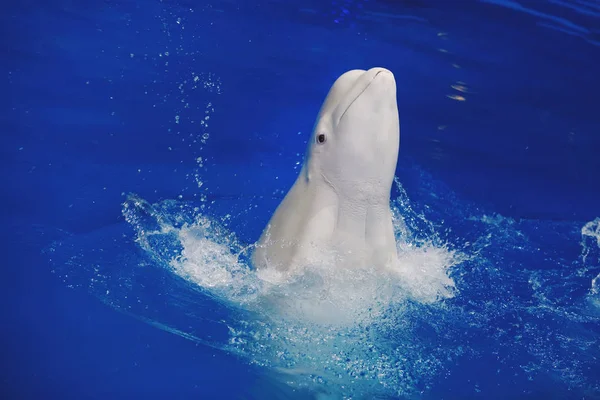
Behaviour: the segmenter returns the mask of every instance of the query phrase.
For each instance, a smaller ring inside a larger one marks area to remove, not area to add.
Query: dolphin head
[[[334,191],[345,198],[384,199],[388,201],[396,167],[399,147],[399,120],[396,96],[396,86],[394,76],[389,70],[382,68],[373,68],[369,70],[351,70],[340,76],[332,86],[320,110],[308,147],[305,171],[307,180],[320,180],[332,187]]]
[[[390,205],[390,194],[395,172],[399,147],[399,119],[396,98],[396,86],[393,74],[385,68],[374,68],[369,70],[351,70],[340,76],[332,86],[319,112],[309,143],[301,173],[280,204],[263,232],[253,255],[253,263],[259,268],[270,266],[283,271],[302,265],[316,265],[333,255],[336,264],[345,268],[357,266],[392,266],[397,255]]]

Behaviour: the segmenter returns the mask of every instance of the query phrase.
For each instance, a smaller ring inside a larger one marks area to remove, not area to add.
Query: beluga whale
[[[396,82],[392,72],[384,68],[373,68],[368,70],[350,70],[339,76],[332,86],[320,109],[309,141],[300,173],[264,229],[252,253],[252,262],[257,269],[273,269],[280,272],[288,272],[319,263],[326,259],[346,268],[392,268],[397,261],[397,250],[390,206],[390,196],[397,163],[399,147],[399,117],[396,96]]]

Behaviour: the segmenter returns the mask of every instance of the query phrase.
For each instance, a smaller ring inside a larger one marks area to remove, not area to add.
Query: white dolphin
[[[272,268],[282,272],[322,261],[328,255],[334,255],[336,264],[348,267],[389,267],[397,261],[397,252],[390,206],[390,195],[395,173],[399,148],[399,119],[394,75],[388,70],[381,67],[367,70],[351,70],[340,76],[332,86],[319,112],[299,176],[276,210],[257,243],[251,260],[257,269]]]

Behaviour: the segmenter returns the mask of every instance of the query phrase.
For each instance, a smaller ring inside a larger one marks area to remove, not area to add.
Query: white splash
[[[592,249],[588,243],[589,241],[593,242],[595,238],[597,248],[600,248],[600,218],[597,218],[594,220],[586,223],[581,229],[583,254],[583,261],[585,262],[587,257]]]
[[[407,236],[408,229],[402,218],[395,217],[396,232],[403,232],[397,241],[399,260],[392,273],[386,274],[370,269],[356,270],[333,264],[335,260],[323,260],[302,270],[291,273],[281,273],[274,270],[254,271],[252,267],[240,261],[240,250],[250,252],[252,246],[243,247],[225,230],[200,215],[193,224],[187,224],[176,231],[182,247],[181,254],[171,260],[170,265],[175,273],[226,300],[240,305],[245,304],[259,310],[267,304],[271,305],[270,311],[277,309],[281,317],[322,323],[327,326],[333,323],[352,324],[368,310],[369,318],[379,314],[390,305],[409,298],[426,304],[454,296],[455,285],[449,274],[450,268],[464,260],[463,256],[442,246],[435,245],[431,240],[426,243],[417,243]],[[400,213],[396,208],[395,215]]]
[[[582,274],[586,273],[591,268],[597,268],[597,265],[587,265],[594,262],[589,262],[589,258],[592,253],[600,251],[600,218],[597,218],[592,221],[588,222],[582,227],[581,232],[582,238],[581,242],[582,248],[582,259],[584,266],[580,269],[579,273]],[[591,286],[588,299],[590,303],[598,309],[600,309],[600,274],[591,280]]]
[[[439,244],[434,232],[422,232],[428,241],[417,240],[405,218],[424,220],[423,216],[410,214],[405,192],[399,184],[401,196],[393,203],[399,260],[393,271],[387,274],[373,269],[347,269],[325,259],[303,270],[285,274],[270,269],[257,271],[243,261],[242,255],[251,253],[252,246],[242,246],[231,232],[202,215],[195,215],[194,220],[175,227],[168,221],[186,218],[159,218],[157,231],[175,234],[181,247],[179,253],[166,262],[173,272],[221,302],[252,313],[256,317],[230,329],[229,349],[245,356],[253,362],[286,373],[286,382],[300,386],[324,380],[344,386],[353,381],[357,390],[367,390],[366,385],[375,385],[372,389],[386,387],[412,387],[408,371],[416,369],[407,364],[402,351],[377,338],[381,335],[408,335],[404,314],[409,303],[430,304],[455,296],[456,289],[450,274],[452,267],[465,260],[463,255]],[[423,359],[418,375],[434,374],[434,363]],[[149,234],[148,229],[138,229],[141,244]],[[145,212],[160,214],[157,207]],[[404,375],[398,375],[398,368],[405,369]],[[129,221],[136,227],[136,219],[129,217]],[[150,246],[145,249],[152,252],[157,250]]]

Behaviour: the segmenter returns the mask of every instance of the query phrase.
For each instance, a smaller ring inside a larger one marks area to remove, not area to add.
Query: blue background
[[[175,1],[90,1],[8,2],[0,17],[1,60],[1,199],[3,263],[0,287],[2,294],[2,391],[6,398],[236,398],[265,395],[260,372],[228,355],[186,340],[114,311],[84,291],[72,290],[52,273],[41,250],[64,232],[86,234],[122,222],[123,193],[135,192],[149,201],[176,198],[194,200],[202,193],[224,206],[213,210],[214,215],[226,215],[228,201],[249,202],[262,196],[258,213],[245,215],[236,232],[247,242],[255,241],[270,214],[293,180],[317,111],[333,80],[348,69],[384,66],[396,75],[401,125],[399,171],[415,164],[468,201],[515,220],[569,221],[581,225],[599,216],[600,105],[600,3],[570,1],[488,2],[466,1],[220,1],[207,2]],[[213,106],[206,145],[192,141],[209,101]],[[201,74],[217,84],[212,90],[191,89],[192,76]],[[202,189],[188,176],[196,171],[198,155],[205,158]],[[460,391],[442,385],[427,395],[455,398]],[[408,190],[421,186],[420,176],[398,176]],[[578,243],[559,243],[577,254]],[[451,85],[466,85],[468,93],[459,93]],[[467,101],[455,101],[447,95],[463,95]],[[443,207],[458,207],[449,200]]]

